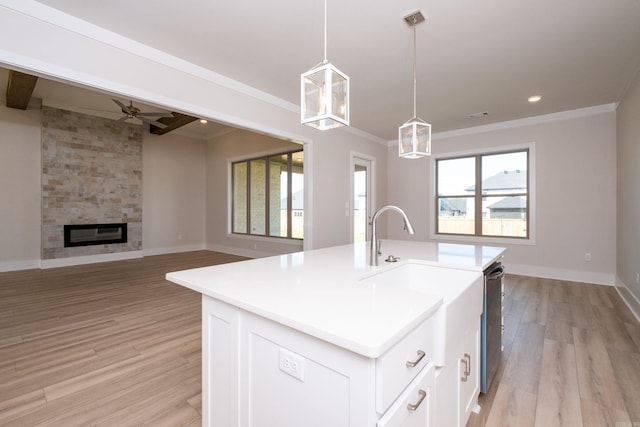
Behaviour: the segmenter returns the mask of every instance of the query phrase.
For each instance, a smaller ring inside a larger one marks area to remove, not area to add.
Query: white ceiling
[[[328,0],[328,60],[351,78],[351,125],[385,140],[397,140],[397,127],[412,117],[412,31],[402,18],[419,8],[427,19],[417,26],[418,116],[433,124],[433,132],[438,132],[616,102],[620,99],[640,68],[640,0],[429,0]],[[294,103],[299,104],[299,75],[323,60],[323,0],[195,0],[146,2],[125,0],[93,1],[59,0],[38,0],[42,3]],[[528,104],[527,97],[539,93],[543,98],[538,104]],[[469,119],[466,115],[485,111],[490,114],[482,118]],[[80,103],[84,101],[59,99],[61,103]],[[54,96],[64,98],[66,91],[59,91]]]

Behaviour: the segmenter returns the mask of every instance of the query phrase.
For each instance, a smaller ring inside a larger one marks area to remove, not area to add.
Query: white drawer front
[[[377,422],[377,427],[425,427],[434,426],[435,419],[434,414],[435,366],[432,362],[420,372],[417,377],[401,395],[382,418]]]
[[[429,319],[410,333],[396,345],[383,355],[376,362],[376,411],[380,414],[384,413],[408,385],[427,364],[432,361],[435,342],[434,319]]]

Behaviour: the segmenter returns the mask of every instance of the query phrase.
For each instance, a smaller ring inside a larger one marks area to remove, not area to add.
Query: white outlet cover
[[[297,379],[302,382],[304,382],[305,368],[305,361],[304,357],[283,348],[279,348],[279,369],[285,373]]]

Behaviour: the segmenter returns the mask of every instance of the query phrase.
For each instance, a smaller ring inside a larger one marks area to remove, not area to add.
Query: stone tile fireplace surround
[[[116,123],[110,120],[51,107],[43,106],[41,143],[42,161],[42,259],[44,260],[142,250],[142,126]],[[68,247],[64,247],[64,225],[75,224],[100,224],[105,223],[127,223],[127,243],[121,243]]]

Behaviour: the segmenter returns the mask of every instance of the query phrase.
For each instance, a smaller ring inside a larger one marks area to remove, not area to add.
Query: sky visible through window
[[[439,181],[438,179],[439,194],[444,195],[461,195],[470,194],[465,189],[475,184],[475,157],[464,157],[466,158],[453,159],[439,162],[438,167]],[[482,163],[483,180],[496,174],[501,172],[518,170],[523,171],[527,171],[527,157],[526,152],[517,152],[515,153],[504,153],[493,155],[484,155]]]

